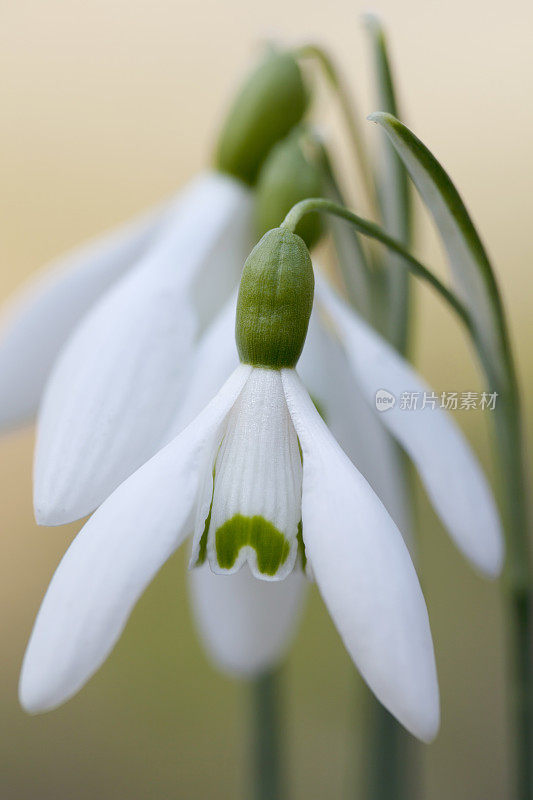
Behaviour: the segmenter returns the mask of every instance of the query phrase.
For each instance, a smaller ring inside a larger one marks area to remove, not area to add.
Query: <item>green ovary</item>
[[[290,543],[284,535],[276,527],[261,516],[247,517],[237,514],[225,523],[216,531],[215,538],[217,560],[220,567],[224,569],[231,569],[234,565],[242,547],[249,546],[255,549],[257,556],[257,564],[259,571],[263,574],[273,576],[285,562],[290,552]]]

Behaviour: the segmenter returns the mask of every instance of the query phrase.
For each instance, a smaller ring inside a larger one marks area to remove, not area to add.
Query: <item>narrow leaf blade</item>
[[[402,123],[391,114],[380,111],[370,115],[369,120],[377,123],[386,133],[406,167],[422,198],[432,215],[439,231],[448,257],[453,279],[459,294],[469,311],[484,351],[486,365],[492,373],[492,378],[500,384],[508,380],[510,365],[509,348],[501,300],[493,271],[482,243],[462,199],[447,173],[425,145]]]
[[[411,239],[412,217],[407,173],[403,163],[388,138],[384,134],[379,153],[376,178],[378,199],[385,230],[403,243],[409,246]],[[410,278],[408,272],[398,266],[398,256],[388,253],[385,264],[387,272],[386,280],[387,304],[387,336],[400,352],[405,352],[408,341],[408,319],[410,299]],[[397,98],[384,30],[379,18],[372,14],[367,14],[364,18],[365,26],[369,35],[373,58],[377,105],[379,109],[398,116]]]

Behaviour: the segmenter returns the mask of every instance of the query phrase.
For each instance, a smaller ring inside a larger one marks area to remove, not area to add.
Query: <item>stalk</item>
[[[402,256],[401,267],[408,269],[415,275],[431,285],[452,308],[464,324],[477,347],[481,347],[468,310],[455,294],[449,289],[426,267],[412,255],[401,242],[390,236],[379,226],[355,214],[344,207],[330,200],[322,198],[310,198],[297,203],[287,214],[282,225],[293,232],[302,218],[305,214],[320,211],[332,214],[349,222],[362,234],[378,241],[394,252]]]
[[[374,181],[369,166],[370,162],[356,112],[353,100],[342,77],[335,64],[327,52],[318,45],[308,44],[298,49],[296,56],[313,58],[320,66],[331,87],[337,96],[346,127],[354,152],[372,215],[378,217],[378,203]]]
[[[252,734],[252,777],[253,783],[251,796],[256,800],[282,800],[286,796],[284,781],[282,759],[282,720],[280,696],[280,672],[276,668],[259,675],[251,682],[252,718],[251,724]]]
[[[412,759],[409,758],[410,742],[407,734],[401,726],[369,691],[367,697],[367,724],[366,728],[368,740],[366,762],[364,796],[370,800],[412,800],[409,785],[416,783],[408,773]]]
[[[509,705],[513,723],[513,741],[515,764],[515,795],[518,800],[533,800],[533,630],[532,597],[527,494],[527,469],[523,443],[523,434],[518,393],[513,385],[508,395],[498,398],[495,411],[496,440],[501,470],[505,525],[506,523],[508,553],[504,585],[505,599],[510,620],[510,629],[508,633],[509,671],[511,678],[509,685]]]

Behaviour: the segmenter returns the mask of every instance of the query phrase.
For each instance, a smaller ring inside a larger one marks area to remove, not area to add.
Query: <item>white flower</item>
[[[489,578],[500,574],[505,553],[500,520],[490,487],[470,446],[451,416],[444,409],[428,407],[402,412],[397,405],[383,413],[376,410],[375,401],[376,392],[385,387],[398,398],[404,390],[431,394],[429,387],[407,361],[349,307],[318,272],[315,301],[305,347],[297,367],[303,382],[324,416],[328,426],[345,451],[382,499],[400,528],[404,531],[408,516],[394,472],[388,466],[394,455],[388,434],[394,437],[411,458],[436,512],[459,549],[478,570]],[[189,423],[239,363],[233,336],[234,302],[228,304],[204,338],[196,354],[195,368],[189,379],[187,393],[172,428],[175,435]]]
[[[20,687],[21,702],[30,712],[51,709],[75,693],[103,662],[122,630],[136,600],[162,564],[193,530],[191,565],[209,565],[213,572],[233,580],[242,566],[271,587],[309,565],[345,645],[368,684],[389,710],[414,734],[428,741],[437,733],[439,715],[438,690],[430,630],[422,592],[402,536],[380,500],[334,440],[294,370],[305,339],[313,298],[313,271],[306,247],[300,238],[280,229],[266,235],[247,260],[240,286],[236,332],[240,356],[243,361],[204,410],[179,435],[121,485],[94,514],[69,549],[55,575],[40,610],[24,661]],[[292,619],[298,593],[287,592],[287,608],[282,608],[279,595],[272,592],[269,609]],[[279,626],[279,644],[288,637],[286,619]],[[226,637],[237,629],[233,620],[227,619]],[[227,611],[232,611],[234,592],[228,591]],[[237,654],[240,638],[233,644]]]
[[[101,665],[116,642],[139,595],[167,559],[193,531],[190,589],[202,637],[215,660],[227,671],[250,675],[274,663],[286,646],[294,628],[303,593],[303,570],[313,576],[352,658],[376,696],[412,733],[429,742],[439,725],[438,686],[425,602],[403,538],[384,505],[332,436],[294,369],[305,339],[313,301],[313,273],[303,240],[281,228],[265,236],[246,261],[238,297],[236,335],[241,362],[199,416],[197,410],[236,361],[232,340],[233,300],[204,336],[198,349],[186,399],[173,425],[182,432],[118,487],[85,525],[60,564],[41,606],[24,661],[20,685],[21,703],[31,712],[45,711],[73,696]],[[466,442],[443,412],[418,413],[405,427],[389,413],[378,416],[412,456],[435,506],[457,543],[479,567],[494,575],[501,565],[502,547],[498,518],[487,484]],[[377,386],[417,388],[421,380],[394,350],[353,314],[323,281],[319,282],[311,338],[322,338],[324,362],[302,360],[302,370],[340,438],[352,443],[351,387],[372,406]],[[383,477],[366,453],[366,467],[377,485]],[[326,311],[339,341],[333,340],[319,320]]]
[[[350,309],[322,279],[318,279],[315,304],[304,349],[298,365],[298,371],[338,442],[381,499],[410,546],[410,524],[396,448],[391,445],[392,434],[412,458],[435,509],[458,547],[476,568],[489,577],[498,575],[503,561],[503,539],[497,511],[489,486],[470,447],[451,417],[440,409],[379,413],[375,405],[375,391],[386,386],[398,396],[405,388],[422,393],[430,390],[408,363]],[[226,578],[217,580],[209,571],[195,569],[188,573],[193,610],[206,648],[218,667],[232,674],[253,674],[277,663],[285,651],[295,626],[286,619],[285,637],[281,637],[277,613],[267,614],[263,603],[277,603],[273,595],[254,600],[254,592],[261,591],[257,582]],[[195,369],[189,380],[188,391],[174,426],[174,434],[189,423],[236,367],[238,358],[233,339],[235,307],[231,302],[205,336],[196,356]],[[297,618],[304,587],[295,581],[291,596]],[[329,312],[330,331],[322,318]],[[257,640],[261,642],[261,659],[257,655]],[[226,613],[231,603],[232,613]]]
[[[220,670],[234,676],[252,676],[276,665],[287,650],[296,628],[307,586],[300,570],[296,570],[285,581],[274,583],[254,580],[247,568],[228,576],[215,575],[207,565],[190,570],[187,574],[192,609],[201,639],[210,658]],[[350,373],[349,364],[340,345],[328,332],[315,311],[311,317],[305,348],[298,364],[298,371],[341,446],[381,499],[409,545],[411,523],[405,500],[402,471],[398,462],[399,454],[374,409],[367,405]],[[195,368],[188,381],[188,390],[173,427],[173,435],[179,433],[201,410],[238,365],[238,356],[234,341],[235,304],[231,301],[203,337],[195,356]]]
[[[253,236],[251,192],[234,179],[212,172],[195,179],[174,204],[156,238],[138,261],[96,302],[75,328],[55,362],[46,386],[39,414],[34,471],[34,503],[37,522],[44,524],[60,524],[77,519],[93,511],[117,486],[158,449],[179,404],[196,341],[200,333],[237,284]]]
[[[215,150],[215,170],[198,177],[168,208],[95,243],[62,262],[21,293],[0,334],[0,430],[33,419],[47,383],[40,416],[35,464],[35,514],[41,524],[60,524],[90,513],[117,485],[160,447],[190,365],[191,346],[236,284],[255,233],[252,223],[252,190],[268,153],[302,118],[310,98],[295,53],[271,48],[241,86],[218,133]]]

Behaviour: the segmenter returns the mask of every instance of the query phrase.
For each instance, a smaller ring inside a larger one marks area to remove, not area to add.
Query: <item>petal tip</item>
[[[494,527],[490,536],[484,536],[482,541],[483,547],[477,549],[477,551],[469,554],[469,559],[476,569],[486,578],[490,580],[496,580],[500,575],[504,566],[505,556],[505,547],[503,535],[499,525]]]
[[[34,715],[45,712],[51,707],[45,700],[43,695],[41,682],[34,679],[26,666],[23,666],[19,682],[18,694],[20,705],[27,714]]]
[[[436,683],[430,695],[423,703],[418,703],[418,708],[411,707],[410,712],[404,715],[398,717],[400,721],[411,734],[426,744],[429,744],[435,740],[440,728],[440,700],[438,686]]]
[[[396,687],[396,696],[381,697],[377,694],[378,698],[396,718],[414,737],[427,744],[431,743],[436,737],[440,728],[440,696],[437,676],[433,666],[429,674],[419,674],[415,683],[411,682],[409,687]]]
[[[73,504],[69,504],[54,498],[49,495],[45,496],[36,488],[34,492],[34,516],[36,521],[39,526],[54,527],[70,523],[78,520],[91,513],[93,509],[86,510]]]
[[[479,563],[478,565],[483,575],[490,580],[495,580],[500,577],[504,563],[504,549],[503,544],[500,548],[489,554],[484,559],[483,563]]]
[[[64,509],[58,508],[51,504],[50,505],[40,502],[34,502],[34,515],[36,523],[40,526],[51,527],[59,526],[68,522],[72,521],[72,519],[65,519]]]
[[[422,741],[426,744],[431,744],[437,736],[440,728],[440,709],[437,703],[437,707],[433,714],[421,725],[416,735]]]

